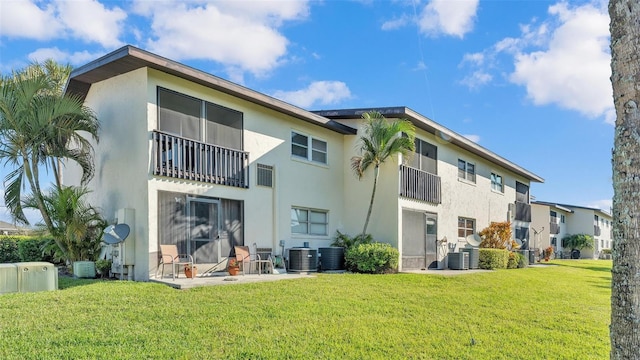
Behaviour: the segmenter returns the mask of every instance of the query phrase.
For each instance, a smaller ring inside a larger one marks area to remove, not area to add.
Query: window
[[[476,182],[475,165],[467,162],[463,160],[459,159],[458,162],[458,178],[466,180],[474,183]]]
[[[470,235],[473,235],[475,231],[475,219],[474,219],[459,217],[458,220],[458,237],[460,238],[464,238]]]
[[[328,211],[324,210],[315,210],[303,208],[292,207],[291,214],[291,229],[292,233],[297,234],[322,235],[327,235],[328,221]]]
[[[551,240],[551,245],[556,246],[557,244],[557,238],[555,237],[554,236]]]
[[[422,140],[415,138],[415,152],[409,162],[408,165],[415,168],[432,174],[437,175],[437,147],[433,145]]]
[[[303,158],[307,160],[323,164],[327,164],[327,142],[322,140],[293,131],[291,133],[291,150],[292,156]]]
[[[520,202],[522,203],[529,204],[529,186],[525,184],[516,181],[516,202]]]
[[[220,146],[239,150],[243,150],[243,113],[163,88],[158,88],[158,96],[159,130],[186,138]]]
[[[561,223],[565,223],[565,215],[561,214]]]
[[[268,187],[273,187],[273,166],[266,165],[262,164],[256,164],[257,174],[257,185]]]
[[[491,173],[491,186],[492,190],[503,193],[503,181],[502,176],[498,175],[494,173]]]

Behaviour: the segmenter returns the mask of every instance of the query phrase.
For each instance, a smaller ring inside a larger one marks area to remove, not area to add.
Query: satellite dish
[[[103,241],[108,244],[117,244],[123,242],[128,236],[130,232],[130,227],[126,224],[118,224],[114,225],[110,225],[106,227],[103,231]]]
[[[479,246],[482,241],[481,237],[476,233],[475,233],[471,235],[468,235],[465,239],[468,244],[473,247],[479,247]]]

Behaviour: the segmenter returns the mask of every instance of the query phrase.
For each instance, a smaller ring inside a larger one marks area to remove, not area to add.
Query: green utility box
[[[18,286],[18,292],[28,292],[49,291],[58,289],[58,270],[53,264],[46,262],[23,262],[15,264],[17,268]]]
[[[96,276],[95,262],[91,261],[75,261],[73,264],[73,273],[75,277],[80,278],[95,278]]]
[[[11,293],[18,292],[18,281],[17,268],[15,264],[5,263],[0,263],[0,294]]]

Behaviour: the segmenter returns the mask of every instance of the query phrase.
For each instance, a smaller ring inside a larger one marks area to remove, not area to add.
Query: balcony
[[[221,185],[243,188],[249,188],[248,170],[249,160],[248,152],[241,151],[204,143],[157,131],[152,131],[152,166],[154,175],[197,181]]]
[[[400,169],[400,196],[413,199],[436,204],[441,204],[441,180],[439,176],[407,166],[401,164]]]
[[[555,222],[551,222],[550,225],[550,231],[549,229],[550,234],[555,235],[560,233],[560,228],[559,224]]]
[[[594,225],[594,236],[600,236],[601,234],[601,229],[598,225]]]
[[[515,203],[516,207],[515,220],[527,222],[531,222],[531,205],[527,203],[516,201]]]

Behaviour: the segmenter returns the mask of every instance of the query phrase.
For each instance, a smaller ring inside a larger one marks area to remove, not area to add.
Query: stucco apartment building
[[[562,239],[570,235],[583,234],[592,236],[594,240],[593,249],[583,249],[580,254],[581,258],[597,258],[602,257],[602,250],[612,248],[612,215],[605,211],[595,208],[539,201],[534,201],[532,205],[532,219],[531,228],[537,235],[533,246],[537,243],[539,248],[553,247],[556,252],[557,256],[569,257],[570,249],[563,248]]]
[[[402,270],[443,266],[449,245],[464,246],[466,236],[471,236],[494,221],[512,220],[517,238],[528,239],[531,217],[529,190],[531,182],[544,182],[541,177],[405,107],[327,110],[312,112],[187,66],[131,46],[126,46],[73,71],[65,92],[81,97],[96,113],[101,123],[100,142],[95,145],[96,175],[90,183],[92,204],[99,207],[111,222],[128,222],[132,232],[127,241],[128,272],[136,280],[147,281],[157,270],[159,244],[177,244],[181,252],[192,254],[200,270],[223,271],[234,245],[243,244],[269,248],[279,255],[285,249],[306,244],[312,248],[326,247],[332,243],[337,230],[354,236],[362,230],[373,182],[370,172],[360,182],[352,173],[349,160],[354,155],[363,112],[372,110],[381,111],[388,119],[401,118],[410,120],[417,128],[416,155],[406,159],[399,156],[382,166],[372,218],[368,231],[379,241],[389,243],[400,250]],[[66,165],[65,184],[78,184],[80,170],[71,163]]]

